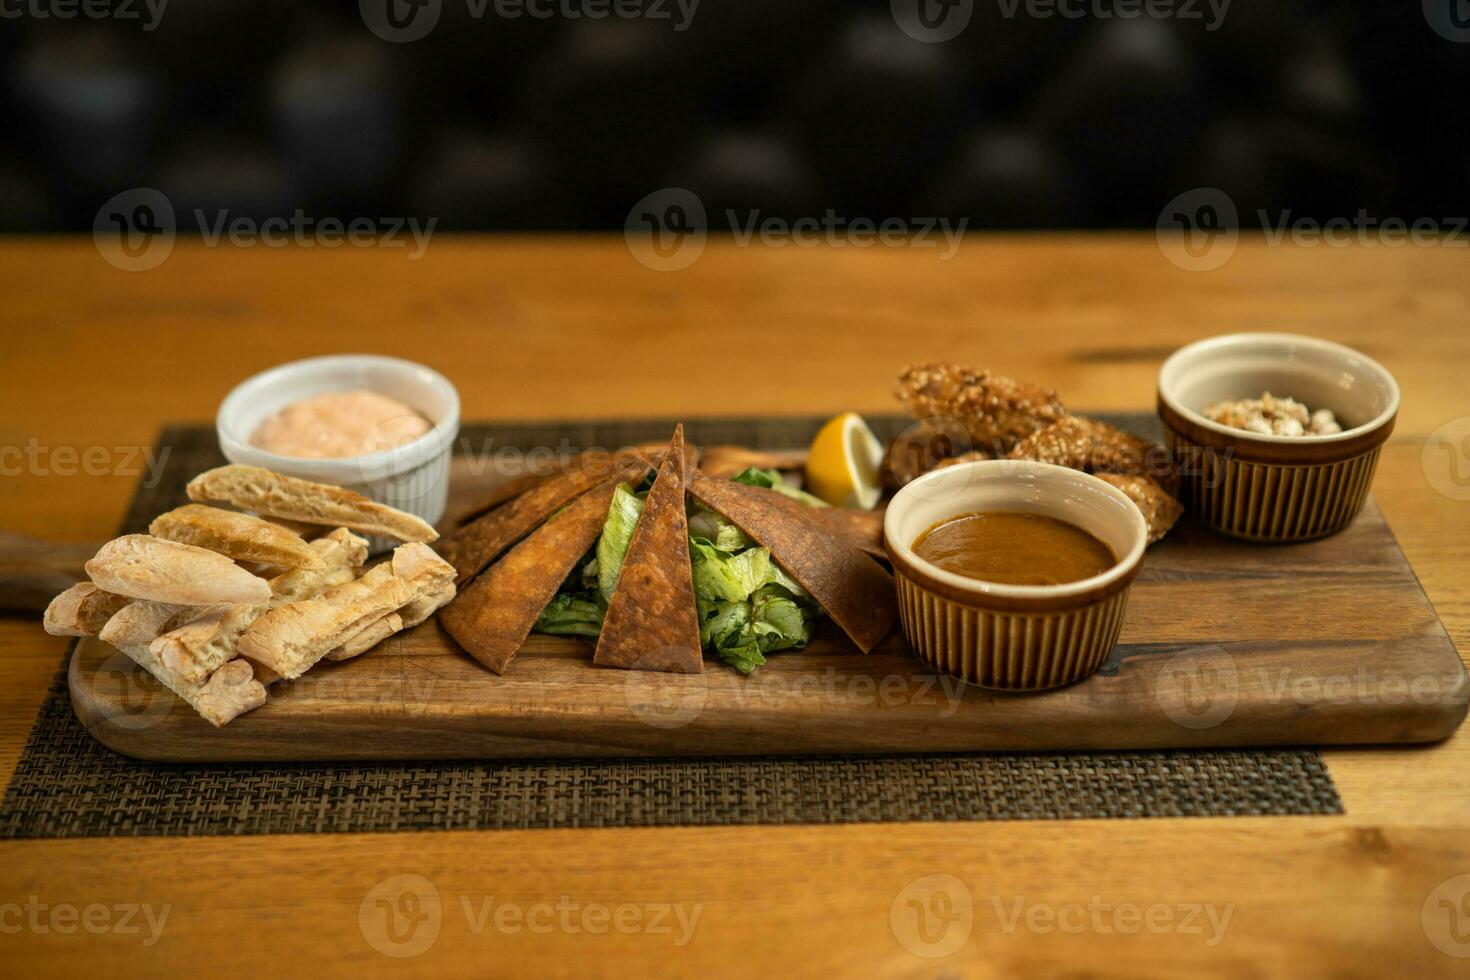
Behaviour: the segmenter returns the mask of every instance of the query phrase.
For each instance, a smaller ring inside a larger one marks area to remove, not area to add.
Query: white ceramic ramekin
[[[1139,571],[1147,542],[1147,524],[1137,505],[1118,489],[1086,473],[1045,463],[994,459],[936,469],[904,486],[893,498],[884,517],[884,545],[893,563],[902,625],[911,646],[935,668],[977,685],[1006,690],[1041,690],[1073,682],[1096,672],[1117,642],[1130,586]],[[1076,582],[1053,586],[1024,586],[985,582],[940,569],[916,555],[911,545],[922,532],[948,518],[981,511],[1019,511],[1055,517],[1088,531],[1107,544],[1119,561],[1104,573]]]
[[[1382,446],[1393,430],[1401,394],[1394,377],[1377,361],[1343,345],[1307,336],[1267,333],[1244,333],[1215,337],[1183,347],[1165,361],[1158,379],[1158,410],[1181,472],[1183,502],[1195,520],[1231,536],[1258,542],[1291,542],[1323,537],[1347,527],[1365,502]],[[1221,401],[1256,398],[1268,391],[1274,396],[1294,398],[1312,410],[1331,409],[1344,430],[1333,435],[1295,437],[1259,434],[1215,423],[1203,415],[1208,406]]]
[[[452,384],[435,370],[401,359],[374,355],[350,354],[318,357],[283,364],[247,379],[229,393],[218,411],[216,426],[222,452],[230,462],[258,466],[293,477],[342,486],[436,524],[443,515],[447,500],[451,453],[459,427],[460,397]],[[292,402],[317,394],[368,390],[400,400],[432,422],[434,427],[422,437],[393,449],[345,459],[305,459],[268,452],[250,444],[250,436],[265,417]],[[374,542],[377,551],[385,542]]]

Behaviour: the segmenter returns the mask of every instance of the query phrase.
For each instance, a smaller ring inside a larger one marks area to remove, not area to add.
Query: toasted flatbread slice
[[[150,651],[181,678],[190,683],[201,683],[223,664],[234,658],[237,641],[259,616],[266,612],[266,605],[246,604],[226,604],[209,608],[193,619],[180,623],[149,642]]]
[[[403,620],[399,612],[392,612],[368,625],[348,639],[343,645],[327,653],[324,659],[331,661],[341,661],[355,658],[401,630],[403,626]]]
[[[571,571],[594,543],[603,528],[618,479],[612,479],[579,496],[523,540],[466,589],[440,613],[440,623],[462,647],[493,672],[503,674],[540,615]],[[629,483],[642,479],[644,472],[629,473]]]
[[[202,683],[196,684],[188,682],[174,674],[151,652],[146,643],[128,643],[117,646],[121,651],[160,681],[164,686],[191,706],[212,726],[221,727],[243,713],[263,705],[267,699],[265,687],[256,678],[250,664],[239,659],[223,665]]]
[[[186,489],[190,499],[199,502],[222,502],[269,518],[312,524],[345,527],[357,532],[408,542],[434,541],[439,535],[430,525],[418,517],[379,503],[345,488],[288,477],[259,467],[232,464],[201,473],[189,482]]]
[[[397,611],[402,619],[402,629],[406,630],[415,627],[428,620],[433,614],[453,600],[457,593],[457,588],[452,581],[444,584],[439,590],[423,596]]]
[[[678,425],[634,529],[601,630],[594,655],[594,663],[600,666],[682,673],[701,673],[703,664],[698,617],[692,579],[685,497],[686,479],[683,427]]]
[[[260,603],[270,599],[270,587],[265,580],[255,576],[224,556],[202,548],[141,534],[132,534],[107,542],[84,567],[94,584],[108,592],[133,598],[179,605],[210,605],[218,603]]]
[[[43,624],[46,632],[53,635],[95,636],[114,615],[133,600],[128,597],[106,592],[89,581],[74,585],[54,598],[45,610]]]
[[[871,651],[892,628],[897,617],[896,595],[891,577],[867,555],[806,513],[809,508],[774,491],[695,474],[690,482],[689,492],[706,506],[721,514],[770,551],[772,558],[797,582],[803,586],[864,653]]]
[[[139,644],[146,646],[159,636],[202,612],[200,607],[176,605],[146,600],[133,600],[113,615],[101,629],[98,635],[100,639],[119,648]]]
[[[369,625],[421,597],[437,592],[453,579],[453,568],[422,543],[409,543],[396,548],[391,559],[373,568],[357,580],[328,589],[314,598],[280,606],[257,618],[236,644],[239,654],[284,679],[295,679]]]
[[[477,575],[508,548],[534,530],[563,505],[607,481],[637,483],[648,471],[650,464],[642,455],[631,453],[613,457],[602,456],[600,461],[586,459],[581,465],[550,478],[478,519],[461,528],[442,542],[438,550],[456,568],[458,584],[462,585]]]
[[[364,629],[338,648],[328,653],[325,659],[332,661],[341,661],[353,658],[367,651],[395,633],[411,629],[421,624],[456,596],[456,586],[449,581],[443,588],[432,594],[421,597]]]
[[[281,526],[252,515],[199,504],[188,504],[167,512],[154,519],[148,529],[154,537],[202,547],[238,561],[255,562],[282,568],[318,569],[322,567],[321,559],[301,536]]]
[[[339,528],[308,543],[323,564],[317,569],[295,569],[278,574],[269,580],[272,596],[268,603],[274,607],[312,597],[325,588],[344,583],[357,576],[366,560],[369,546],[368,541],[345,528]]]
[[[367,553],[368,541],[342,528],[327,536],[313,541],[310,546],[321,562],[320,569],[297,569],[281,574],[269,581],[272,597],[266,605],[239,604],[210,607],[194,619],[181,623],[151,642],[150,651],[179,676],[190,683],[201,683],[216,670],[235,656],[238,639],[269,609],[315,596],[326,589],[352,581],[357,577]]]

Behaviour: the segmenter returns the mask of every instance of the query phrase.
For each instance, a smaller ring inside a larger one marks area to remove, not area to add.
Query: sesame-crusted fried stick
[[[1012,449],[1007,457],[1051,463],[1096,474],[1144,475],[1154,477],[1167,493],[1177,489],[1177,473],[1168,449],[1102,422],[1074,416],[1055,423],[1027,438]]]
[[[953,418],[965,428],[974,444],[971,448],[1003,453],[1034,432],[1067,415],[1067,411],[1055,392],[1042,386],[1004,377],[961,365],[933,363],[909,366],[898,379],[895,392],[915,418]]]
[[[1183,505],[1167,492],[1150,476],[1097,473],[1097,477],[1124,492],[1142,511],[1148,526],[1148,542],[1151,544],[1161,539],[1171,529],[1183,512]]]

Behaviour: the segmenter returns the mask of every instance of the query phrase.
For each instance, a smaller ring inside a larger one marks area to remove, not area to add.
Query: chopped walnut
[[[1294,437],[1328,435],[1343,431],[1331,410],[1325,408],[1310,412],[1306,406],[1291,398],[1280,398],[1266,392],[1259,398],[1216,403],[1206,409],[1205,416],[1211,420],[1224,425],[1260,434]]]

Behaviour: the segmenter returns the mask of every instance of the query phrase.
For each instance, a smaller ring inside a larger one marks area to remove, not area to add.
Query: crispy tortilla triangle
[[[548,471],[528,471],[507,478],[479,498],[454,519],[455,526],[466,525],[484,516],[490,511],[555,478],[557,472],[554,468]],[[561,468],[569,471],[590,466],[609,467],[609,454],[601,450],[587,450],[562,462]],[[622,451],[625,457],[640,456],[661,459],[666,447],[664,443],[634,445]],[[698,448],[691,445],[685,451],[687,466],[692,467],[698,455]]]
[[[695,595],[693,589],[685,499],[686,463],[682,425],[677,426],[629,544],[603,624],[593,660],[599,666],[683,673],[702,673],[703,660]]]
[[[883,532],[884,512],[846,508],[832,507],[819,509],[807,507],[806,514],[829,528],[832,532],[866,553],[883,561],[889,561],[883,546]]]
[[[525,472],[508,478],[480,497],[455,520],[456,526],[463,526],[483,516],[490,511],[553,478],[554,474],[547,473]]]
[[[502,674],[527,637],[536,620],[601,532],[618,479],[607,481],[580,496],[518,544],[439,613],[440,622],[453,638],[479,661],[497,674]],[[643,471],[629,474],[630,483],[641,479],[648,469],[645,463]]]
[[[473,578],[510,546],[531,532],[559,508],[568,502],[605,482],[637,482],[647,473],[650,463],[639,454],[624,453],[617,456],[600,456],[598,460],[585,459],[581,465],[550,478],[461,528],[440,543],[439,553],[456,568],[458,585]]]
[[[729,478],[750,467],[763,469],[794,470],[804,466],[808,455],[807,450],[760,450],[734,445],[716,445],[705,448],[699,460],[699,470],[709,476]]]
[[[804,587],[864,653],[871,651],[892,628],[898,615],[892,578],[869,557],[826,526],[803,512],[804,506],[774,491],[696,474],[691,478],[689,490],[697,499],[740,527],[746,534],[769,549],[773,559]]]

